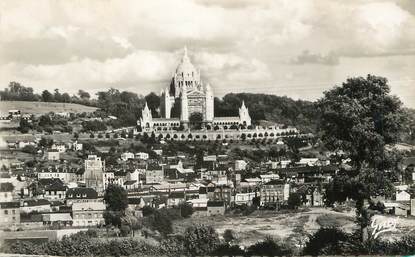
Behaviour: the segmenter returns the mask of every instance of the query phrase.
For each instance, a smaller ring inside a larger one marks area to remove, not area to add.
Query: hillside
[[[295,126],[305,132],[316,132],[318,119],[319,118],[317,109],[314,102],[299,100],[294,100],[289,97],[263,94],[241,93],[237,94],[231,93],[224,96],[223,99],[215,98],[215,116],[233,116],[238,115],[238,110],[243,100],[249,109],[249,112],[253,121],[257,124],[264,120],[282,124]]]
[[[23,113],[32,114],[44,114],[52,111],[56,113],[63,112],[94,112],[97,108],[78,104],[68,103],[44,102],[17,101],[0,101],[0,113],[5,114],[10,110],[19,110]]]

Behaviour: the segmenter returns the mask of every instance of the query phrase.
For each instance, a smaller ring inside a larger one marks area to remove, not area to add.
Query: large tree
[[[386,146],[395,144],[398,140],[405,120],[405,114],[402,108],[402,103],[397,97],[390,94],[390,89],[386,78],[370,75],[365,78],[361,77],[349,78],[342,86],[338,86],[324,93],[324,97],[317,102],[321,114],[320,127],[324,144],[330,150],[336,153],[341,153],[344,159],[349,159],[352,169],[345,173],[349,180],[345,183],[359,185],[358,196],[354,190],[347,190],[354,195],[344,195],[343,197],[357,198],[358,219],[366,215],[362,200],[378,195],[390,195],[393,190],[392,182],[397,171],[397,162],[399,158],[394,151],[388,151]],[[367,220],[361,223],[362,227],[367,226]]]
[[[120,186],[114,184],[110,184],[105,191],[104,198],[105,201],[107,205],[107,210],[114,211],[124,212],[127,207],[128,207],[128,203],[127,192]]]

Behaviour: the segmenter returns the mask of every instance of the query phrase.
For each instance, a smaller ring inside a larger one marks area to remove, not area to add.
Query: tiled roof
[[[98,198],[98,193],[92,188],[80,187],[76,187],[78,188],[70,188],[66,193],[66,198],[69,199],[94,199]]]

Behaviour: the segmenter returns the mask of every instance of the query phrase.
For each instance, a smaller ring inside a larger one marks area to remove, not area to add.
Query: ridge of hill
[[[69,103],[47,102],[23,101],[0,101],[0,113],[7,114],[9,110],[20,110],[22,114],[29,114],[40,115],[51,112],[59,113],[60,112],[87,112],[87,113],[96,111],[99,108],[87,106],[79,104]]]

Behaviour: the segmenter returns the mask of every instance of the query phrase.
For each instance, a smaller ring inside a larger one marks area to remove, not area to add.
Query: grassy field
[[[358,228],[355,222],[355,213],[353,210],[349,212],[340,213],[327,208],[314,208],[304,211],[292,213],[281,213],[257,211],[250,215],[246,216],[220,216],[205,218],[193,218],[175,221],[174,228],[176,233],[182,234],[186,227],[192,224],[203,224],[213,226],[221,236],[226,229],[230,229],[236,232],[239,244],[243,246],[248,246],[269,236],[293,246],[297,248],[307,239],[308,235],[313,233],[321,227],[337,227],[347,232],[355,231]],[[414,232],[415,228],[415,218],[400,218],[398,222],[398,232],[387,235],[394,237],[399,237],[405,234]]]
[[[23,113],[32,114],[44,114],[52,111],[55,112],[93,112],[98,108],[83,105],[68,103],[39,102],[17,101],[0,101],[0,113],[6,113],[10,110],[15,110],[15,109],[19,110]]]

